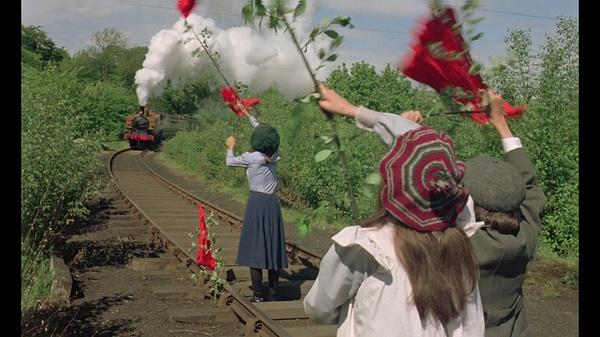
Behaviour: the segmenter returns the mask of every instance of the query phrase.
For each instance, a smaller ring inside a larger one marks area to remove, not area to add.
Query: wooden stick
[[[485,110],[476,110],[456,111],[449,111],[433,113],[427,115],[427,116],[431,116],[450,115],[471,114],[476,113],[483,113],[487,115],[488,116],[490,115],[489,111],[487,109]]]

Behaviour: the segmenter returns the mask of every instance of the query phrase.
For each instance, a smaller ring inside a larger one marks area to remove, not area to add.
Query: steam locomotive
[[[163,140],[174,135],[178,130],[190,130],[195,124],[194,120],[189,117],[168,114],[151,110],[144,106],[140,106],[137,111],[127,116],[125,123],[126,131],[124,135],[124,139],[129,141],[130,147],[135,150],[143,150],[148,149],[153,150],[157,150],[160,146]]]

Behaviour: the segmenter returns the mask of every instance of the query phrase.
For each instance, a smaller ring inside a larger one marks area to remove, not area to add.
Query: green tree
[[[578,209],[579,163],[579,67],[578,22],[576,18],[563,18],[558,19],[555,34],[547,36],[538,53],[533,54],[529,32],[516,30],[509,33],[507,40],[509,52],[513,57],[506,62],[506,66],[497,67],[486,74],[486,80],[512,103],[530,105],[522,118],[511,122],[516,133],[522,140],[535,165],[539,180],[548,199],[545,211],[542,239],[551,250],[563,256],[578,256],[578,236],[579,214]]]
[[[50,63],[48,62],[56,63],[69,58],[68,52],[62,47],[57,47],[50,37],[48,37],[47,33],[42,30],[41,26],[27,26],[21,25],[21,48],[22,54],[25,58],[24,62],[32,62],[36,64]]]
[[[96,32],[92,35],[90,39],[92,43],[92,47],[100,52],[112,47],[117,47],[123,49],[127,47],[128,43],[127,39],[123,33],[118,30],[114,28],[105,28],[104,30]]]
[[[388,64],[382,72],[378,74],[374,66],[368,63],[361,61],[352,64],[349,70],[345,63],[332,72],[327,80],[327,84],[349,100],[354,104],[361,104],[367,107],[378,111],[399,112],[414,109],[423,108],[419,105],[425,96],[423,92],[418,91],[413,88],[408,78],[396,70],[391,68]]]
[[[197,112],[200,106],[200,103],[211,96],[209,81],[213,78],[209,74],[186,82],[181,87],[174,87],[170,81],[168,82],[167,87],[163,94],[158,97],[152,97],[149,101],[148,105],[158,110],[180,114],[193,114]]]
[[[496,64],[488,73],[484,75],[491,87],[496,88],[502,95],[507,100],[515,104],[528,104],[535,96],[535,92],[538,86],[538,70],[537,57],[533,53],[532,49],[531,30],[509,30],[508,36],[504,39],[507,46],[508,58],[507,62]]]
[[[116,72],[118,61],[123,58],[123,52],[127,47],[127,39],[123,33],[113,28],[107,28],[95,33],[90,38],[92,45],[88,50],[91,56],[95,61],[100,71],[102,81],[103,80],[109,80],[111,75]]]
[[[135,75],[138,70],[142,68],[143,62],[148,51],[148,47],[134,47],[122,50],[122,57],[117,60],[116,68],[114,71],[116,78],[122,82],[124,87],[130,89],[136,90]]]
[[[81,50],[76,53],[70,61],[62,63],[64,68],[76,70],[80,77],[90,81],[98,81],[98,80],[119,82],[127,88],[133,89],[135,86],[135,72],[141,68],[147,48],[145,47],[138,47],[128,48],[128,43],[125,35],[121,32],[113,28],[108,28],[95,33],[90,38],[91,46]]]

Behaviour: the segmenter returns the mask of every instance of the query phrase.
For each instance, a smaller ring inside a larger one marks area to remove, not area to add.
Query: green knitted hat
[[[480,156],[471,159],[465,162],[465,173],[463,181],[464,185],[469,188],[471,195],[475,203],[489,211],[496,212],[511,211],[516,210],[525,197],[525,184],[521,176],[514,166],[509,163],[497,158]]]
[[[271,157],[277,150],[279,146],[280,140],[278,133],[276,129],[269,125],[261,124],[255,128],[250,140],[252,148],[256,151],[263,153]]]

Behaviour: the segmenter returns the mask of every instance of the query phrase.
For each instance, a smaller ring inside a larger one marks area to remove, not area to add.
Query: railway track
[[[305,314],[302,301],[316,277],[321,256],[290,242],[285,242],[288,255],[289,268],[280,273],[280,301],[255,303],[249,301],[251,294],[249,267],[235,265],[235,260],[241,231],[242,217],[210,203],[175,185],[158,174],[146,163],[147,152],[134,152],[128,149],[114,153],[109,160],[108,171],[118,194],[131,208],[134,215],[142,222],[148,226],[148,231],[192,273],[196,274],[202,280],[202,267],[195,263],[195,251],[190,249],[194,240],[188,234],[196,231],[198,221],[197,206],[202,206],[219,220],[220,225],[215,227],[216,240],[215,246],[222,249],[223,267],[216,270],[227,282],[218,299],[217,306],[221,308],[229,308],[244,325],[245,336],[327,337],[336,335],[336,325],[313,325]],[[267,279],[265,270],[262,279]]]

